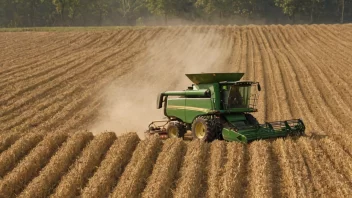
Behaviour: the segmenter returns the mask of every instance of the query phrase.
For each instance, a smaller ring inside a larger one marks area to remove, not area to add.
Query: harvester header
[[[258,99],[261,88],[259,82],[247,81],[240,81],[245,73],[203,73],[199,74],[185,74],[194,84],[183,91],[167,91],[159,94],[157,100],[157,108],[164,108],[164,114],[168,120],[154,121],[150,124],[146,133],[149,135],[158,134],[163,137],[184,137],[187,130],[191,130],[194,139],[200,139],[206,141],[212,141],[215,139],[224,139],[228,141],[234,141],[245,142],[262,139],[281,137],[285,137],[289,135],[304,135],[305,127],[302,120],[297,119],[259,124],[257,120],[251,113],[256,112]]]

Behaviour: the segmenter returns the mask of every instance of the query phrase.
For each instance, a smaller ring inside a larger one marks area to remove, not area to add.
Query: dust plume
[[[153,120],[159,120],[164,118],[163,110],[156,108],[156,101],[158,93],[169,90],[183,90],[193,83],[184,74],[189,73],[214,72],[225,72],[226,63],[233,52],[231,50],[233,43],[232,39],[221,34],[215,29],[202,32],[195,28],[190,27],[177,34],[178,28],[166,29],[157,37],[147,42],[146,51],[141,59],[134,65],[133,70],[115,81],[106,90],[107,96],[104,102],[104,107],[100,112],[97,122],[93,124],[90,130],[96,133],[108,130],[118,133],[123,133],[131,131],[136,131],[142,139],[144,137],[144,132],[147,128],[148,124]]]

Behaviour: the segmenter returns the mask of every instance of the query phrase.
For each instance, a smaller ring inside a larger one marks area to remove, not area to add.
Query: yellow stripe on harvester
[[[195,111],[199,111],[207,113],[213,111],[205,108],[191,107],[186,106],[182,106],[168,105],[167,108],[172,109],[181,109]]]

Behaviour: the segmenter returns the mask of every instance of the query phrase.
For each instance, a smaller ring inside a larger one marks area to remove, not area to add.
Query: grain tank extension
[[[271,122],[267,122],[263,124],[259,124],[257,120],[251,113],[257,111],[257,102],[261,88],[259,82],[245,81],[239,81],[245,73],[204,73],[200,74],[185,74],[194,84],[187,89],[182,91],[167,91],[159,94],[157,100],[157,109],[163,108],[167,120],[157,121],[153,121],[146,132],[146,135],[158,134],[162,137],[169,138],[183,138],[187,130],[191,130],[193,139],[199,139],[210,142],[216,139],[223,139],[229,141],[249,142],[254,140],[272,138],[303,135],[305,131],[305,127],[303,121],[299,119]]]

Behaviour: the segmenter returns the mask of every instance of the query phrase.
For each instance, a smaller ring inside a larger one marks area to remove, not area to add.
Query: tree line
[[[352,21],[352,0],[0,0],[0,27],[23,27],[46,26],[90,26],[113,25],[145,25],[152,24],[156,25],[167,24],[172,24],[174,20],[179,23],[212,24],[240,24],[257,23],[261,24],[286,23],[342,23]]]

